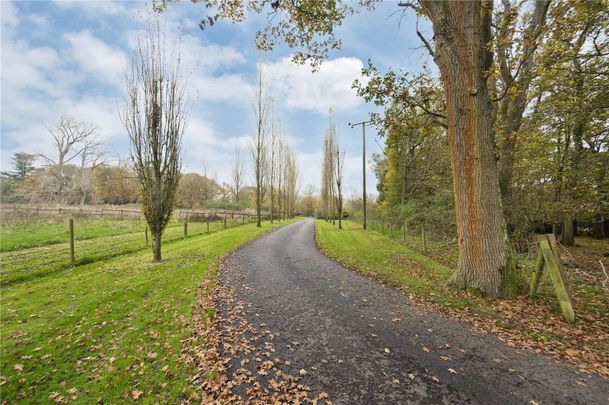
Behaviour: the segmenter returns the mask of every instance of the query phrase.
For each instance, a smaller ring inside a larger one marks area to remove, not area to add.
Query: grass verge
[[[446,283],[452,273],[451,269],[422,254],[411,248],[400,243],[381,233],[373,231],[365,231],[360,224],[349,221],[343,221],[344,231],[339,231],[337,227],[327,222],[317,220],[316,225],[316,238],[318,245],[328,256],[338,261],[347,267],[355,270],[371,278],[381,281],[386,284],[427,299],[431,302],[456,309],[468,309],[488,313],[490,309],[484,302],[471,294],[456,291],[447,287]]]
[[[214,274],[217,258],[263,233],[286,223],[267,224],[260,228],[251,224],[175,242],[164,246],[164,261],[159,264],[152,264],[150,252],[139,252],[72,268],[2,289],[2,304],[0,309],[2,374],[0,380],[3,401],[10,403],[19,401],[35,403],[67,401],[116,403],[136,399],[151,403],[176,403],[191,396],[193,388],[189,384],[190,371],[188,365],[181,361],[182,341],[189,335],[192,309],[197,288],[204,278]]]
[[[468,291],[457,291],[446,286],[452,270],[395,239],[375,231],[364,231],[360,225],[350,221],[343,221],[343,231],[328,222],[317,220],[316,225],[316,240],[318,245],[328,256],[350,268],[367,276],[404,291],[416,302],[473,325],[481,333],[492,332],[511,346],[517,346],[566,358],[583,370],[593,371],[609,379],[609,292],[598,285],[598,278],[583,265],[585,259],[577,257],[580,251],[587,257],[591,255],[583,247],[573,251],[580,268],[566,260],[566,268],[576,315],[576,323],[570,324],[561,319],[559,306],[547,274],[542,279],[538,298],[534,301],[524,297],[513,299],[486,299]],[[595,244],[596,254],[601,252]],[[609,248],[604,241],[603,249]]]

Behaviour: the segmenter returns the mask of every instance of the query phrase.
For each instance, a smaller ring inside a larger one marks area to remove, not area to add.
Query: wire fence
[[[456,236],[456,229],[450,226],[436,223],[413,223],[401,218],[385,216],[379,212],[371,211],[367,217],[367,225],[368,229],[381,233],[447,266],[455,268],[458,262],[458,245]],[[518,260],[533,261],[539,254],[539,244],[534,234],[530,239],[522,239],[515,241],[511,241],[511,249]],[[356,214],[350,219],[363,224],[363,216]]]
[[[3,287],[77,266],[151,248],[153,244],[152,237],[140,216],[125,217],[126,210],[118,210],[124,216],[113,216],[91,235],[87,234],[88,221],[99,227],[100,222],[90,218],[102,210],[83,210],[83,216],[74,216],[74,210],[60,209],[63,214],[67,212],[70,219],[55,225],[40,224],[42,229],[48,228],[42,239],[33,241],[43,245],[34,247],[18,246],[11,250],[0,252],[0,283]],[[182,239],[214,232],[252,222],[256,219],[252,213],[221,211],[205,211],[181,210],[165,230],[162,241],[168,243]],[[134,222],[134,226],[119,234],[102,235],[105,232],[112,232],[112,224],[119,224],[118,220]],[[268,219],[269,215],[264,214],[262,219]],[[22,234],[30,228],[19,230]],[[53,208],[54,212],[58,212],[59,208]],[[45,242],[44,238],[48,236],[49,240]],[[36,209],[28,206],[28,210]]]
[[[27,223],[50,217],[56,217],[65,218],[69,217],[80,218],[92,217],[103,218],[134,219],[142,219],[142,212],[138,207],[130,206],[123,207],[119,206],[48,206],[18,205],[12,205],[0,204],[0,214],[3,223]],[[232,220],[236,218],[241,219],[243,223],[254,218],[256,214],[254,210],[249,209],[241,211],[218,209],[204,209],[200,210],[190,209],[176,209],[173,215],[176,220],[183,221],[192,221],[203,222],[219,220],[228,217]],[[263,212],[261,216],[264,221],[270,218],[269,212]]]

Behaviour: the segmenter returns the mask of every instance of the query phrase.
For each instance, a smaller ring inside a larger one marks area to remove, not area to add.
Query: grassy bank
[[[346,266],[389,285],[426,298],[431,302],[457,309],[474,309],[485,312],[489,310],[480,300],[470,294],[458,292],[448,288],[446,283],[452,273],[451,269],[424,255],[412,248],[376,231],[364,231],[361,225],[350,221],[343,221],[344,231],[338,230],[336,226],[324,221],[316,221],[316,240],[325,253]]]
[[[190,395],[188,367],[180,361],[181,341],[188,333],[196,289],[204,277],[212,275],[218,257],[266,231],[283,224],[264,223],[262,229],[250,224],[167,244],[164,248],[164,261],[160,264],[152,264],[150,251],[142,251],[80,266],[2,288],[2,304],[0,309],[2,373],[1,380],[2,400],[11,403],[21,400],[34,403],[63,400],[85,403],[103,402],[114,403],[136,399],[152,403],[176,403]]]
[[[458,291],[448,287],[446,283],[453,270],[407,245],[402,241],[372,230],[364,231],[360,224],[344,220],[342,230],[327,222],[317,220],[316,225],[316,237],[318,245],[327,255],[348,267],[365,275],[397,288],[414,297],[417,301],[464,321],[473,323],[478,329],[497,333],[499,337],[510,344],[565,357],[581,368],[609,377],[609,321],[609,291],[602,287],[603,275],[597,260],[609,249],[609,242],[579,238],[580,246],[571,249],[569,255],[564,258],[566,274],[576,315],[576,323],[570,324],[562,320],[558,303],[548,276],[545,274],[536,300],[531,300],[524,296],[511,300],[498,299],[490,300],[468,292]],[[524,278],[531,263],[521,263]]]

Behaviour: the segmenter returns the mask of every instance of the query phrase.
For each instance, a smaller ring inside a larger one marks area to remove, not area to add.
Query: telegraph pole
[[[363,153],[362,158],[363,180],[363,228],[367,230],[367,224],[366,201],[366,154],[365,143],[366,145],[365,138],[365,128],[366,124],[371,122],[370,120],[352,124],[351,123],[347,124],[352,128],[358,125],[362,125],[362,147]]]

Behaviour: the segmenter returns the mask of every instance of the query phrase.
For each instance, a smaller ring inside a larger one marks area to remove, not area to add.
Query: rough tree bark
[[[459,260],[458,267],[450,282],[459,289],[477,288],[489,296],[514,295],[514,264],[511,256],[499,189],[497,162],[494,140],[492,108],[485,75],[492,63],[492,53],[487,46],[491,38],[491,23],[492,3],[488,1],[447,2],[420,0],[421,5],[433,24],[436,47],[435,59],[440,71],[446,93],[449,148],[454,181],[455,207],[459,248]]]
[[[156,262],[160,262],[162,259],[161,245],[162,241],[162,235],[163,231],[159,228],[157,228],[153,234],[153,261]]]

